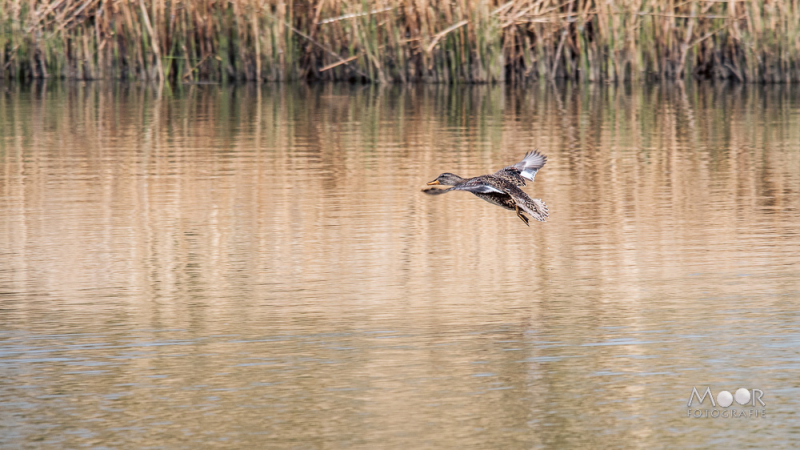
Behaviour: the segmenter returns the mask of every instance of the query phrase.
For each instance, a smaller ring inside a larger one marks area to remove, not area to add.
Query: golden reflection
[[[522,91],[499,86],[161,86],[51,83],[9,88],[0,100],[0,283],[8,342],[0,400],[25,402],[57,431],[81,429],[85,434],[58,434],[16,417],[17,435],[4,441],[153,445],[229,438],[242,445],[375,447],[473,446],[512,447],[683,444],[700,424],[684,420],[679,407],[692,384],[751,380],[737,371],[719,372],[709,360],[737,367],[734,352],[759,369],[757,380],[783,389],[780,345],[792,334],[787,319],[797,313],[800,197],[800,158],[796,92],[787,87],[660,85],[641,87],[536,85]],[[525,190],[551,208],[548,222],[529,228],[490,205],[456,192],[444,203],[419,191],[443,167],[469,177],[496,170],[535,147],[548,155],[547,166]],[[714,421],[701,430],[714,434],[726,426]],[[749,341],[735,348],[731,333]],[[112,431],[121,426],[131,427],[125,437]]]

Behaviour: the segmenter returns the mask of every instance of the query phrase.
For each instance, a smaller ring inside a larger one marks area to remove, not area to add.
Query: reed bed
[[[0,0],[0,78],[25,79],[55,77],[77,79],[111,78],[172,81],[227,81],[342,80],[383,83],[392,82],[522,82],[540,79],[566,79],[614,82],[641,79],[734,79],[745,82],[800,82],[800,0],[706,0],[702,1],[658,0],[447,0],[398,0],[349,2],[340,0],[227,0]]]

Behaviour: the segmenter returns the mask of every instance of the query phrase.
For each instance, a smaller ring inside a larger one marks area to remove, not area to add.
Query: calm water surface
[[[132,85],[5,86],[0,98],[0,447],[460,448],[631,447],[794,447],[800,436],[800,92],[786,87],[723,86],[581,87],[534,86],[528,89],[427,87],[186,86],[171,90]],[[549,160],[527,192],[548,202],[551,220],[526,227],[515,215],[460,191],[435,198],[420,193],[426,182],[445,170],[470,176],[496,171],[538,146]],[[768,415],[756,418],[687,418],[687,401],[693,387],[721,390],[762,389]]]

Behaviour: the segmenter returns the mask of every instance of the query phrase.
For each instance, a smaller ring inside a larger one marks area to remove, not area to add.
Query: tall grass
[[[0,0],[0,78],[22,79],[56,77],[80,79],[111,78],[186,81],[258,80],[275,81],[299,79],[386,82],[488,82],[562,78],[599,81],[618,81],[636,79],[732,78],[749,82],[791,82],[800,80],[800,0],[509,0],[364,0],[357,2],[338,0],[170,0]]]

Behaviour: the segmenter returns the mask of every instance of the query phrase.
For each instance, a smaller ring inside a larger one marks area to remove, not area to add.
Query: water
[[[6,86],[0,98],[0,439],[2,447],[471,448],[762,446],[792,448],[800,434],[800,227],[800,94],[796,88],[710,85],[629,87],[541,85],[518,91],[501,87],[187,86],[177,89],[98,84]],[[547,202],[551,220],[526,227],[515,215],[463,192],[433,197],[420,193],[426,183],[445,171],[473,177],[513,163],[536,146],[550,158],[526,192]],[[693,387],[712,390],[761,389],[766,418],[688,418],[687,401]]]

